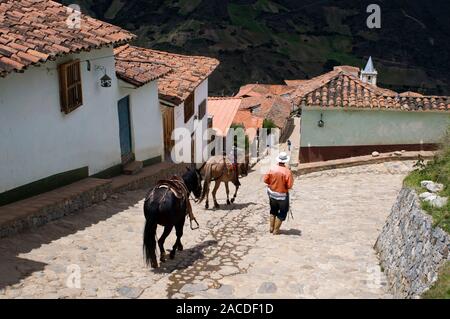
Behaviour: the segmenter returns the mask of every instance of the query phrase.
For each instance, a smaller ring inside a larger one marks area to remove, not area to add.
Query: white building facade
[[[17,192],[27,193],[27,186],[50,184],[60,186],[89,176],[102,177],[110,177],[121,173],[124,162],[121,137],[122,128],[119,116],[119,100],[128,99],[129,126],[130,150],[136,160],[148,165],[161,161],[163,152],[161,113],[159,107],[157,79],[138,88],[116,78],[114,53],[112,46],[78,54],[70,54],[37,67],[33,66],[23,73],[15,73],[0,79],[0,190],[0,203],[6,203],[18,196]],[[78,59],[80,64],[83,104],[67,114],[61,110],[58,65]],[[101,79],[105,74],[111,78],[110,87],[102,87]]]
[[[195,154],[182,154],[181,159],[179,154],[177,154],[180,149],[177,147],[174,148],[171,155],[173,160],[190,163],[193,158],[196,163],[201,163],[206,160],[204,152],[206,150],[207,142],[207,138],[208,118],[207,114],[208,92],[208,79],[206,79],[193,91],[194,99],[194,114],[189,119],[185,119],[185,103],[183,102],[174,108],[174,121],[175,129],[186,129],[193,140],[194,148],[190,148],[185,144],[183,148],[194,153]],[[183,134],[183,131],[178,131],[174,130],[171,138],[176,142],[181,138],[179,134]],[[206,113],[201,116],[200,111],[202,103],[206,103]],[[186,141],[190,143],[192,141]]]

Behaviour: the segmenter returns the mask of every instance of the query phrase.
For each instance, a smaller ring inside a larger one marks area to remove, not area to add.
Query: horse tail
[[[208,163],[204,166],[205,172],[205,179],[201,196],[199,200],[199,202],[202,202],[205,198],[207,195],[209,191],[209,187],[211,182],[211,177],[212,165]]]
[[[150,202],[151,201],[146,201],[144,205],[144,211],[146,219],[144,230],[143,241],[143,250],[145,262],[147,266],[151,263],[153,268],[157,265],[156,254],[156,231],[157,227],[156,214],[157,214],[158,204]]]

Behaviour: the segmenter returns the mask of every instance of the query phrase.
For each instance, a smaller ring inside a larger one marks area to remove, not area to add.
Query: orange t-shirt
[[[269,187],[271,191],[281,193],[288,193],[289,189],[293,188],[293,179],[291,171],[286,167],[278,165],[270,170],[264,177],[264,181]]]

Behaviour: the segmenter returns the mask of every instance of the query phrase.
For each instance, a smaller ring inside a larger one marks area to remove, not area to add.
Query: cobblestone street
[[[145,267],[142,254],[142,233],[144,224],[143,201],[146,191],[137,191],[118,194],[97,205],[34,230],[0,240],[0,298],[225,298],[390,298],[373,246],[407,173],[411,170],[413,162],[391,162],[314,173],[298,177],[291,195],[293,217],[283,224],[281,236],[272,236],[268,231],[268,201],[258,168],[241,181],[242,185],[235,204],[226,207],[223,186],[219,192],[218,200],[222,207],[217,210],[204,210],[204,204],[193,204],[194,212],[201,226],[199,230],[191,231],[187,221],[182,241],[185,249],[155,271]],[[72,286],[73,271],[80,273],[80,288]],[[174,231],[166,241],[166,248],[170,249],[175,241]]]

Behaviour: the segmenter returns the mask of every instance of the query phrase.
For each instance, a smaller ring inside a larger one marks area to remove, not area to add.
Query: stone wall
[[[418,298],[436,281],[440,267],[449,259],[450,236],[439,227],[433,228],[432,217],[421,209],[419,198],[415,191],[404,187],[398,197],[374,247],[379,254],[381,265],[387,277],[390,291],[397,298]]]
[[[0,221],[0,238],[9,236],[44,225],[53,220],[59,219],[63,217],[102,201],[106,199],[111,192],[111,181],[100,182],[97,186],[87,187],[83,191],[83,183],[80,187],[76,186],[85,181],[98,180],[89,178],[80,182],[69,185],[22,201],[11,204],[12,207],[19,210],[14,219],[7,222]],[[63,193],[67,191],[67,195],[62,196],[58,196],[58,193]]]

